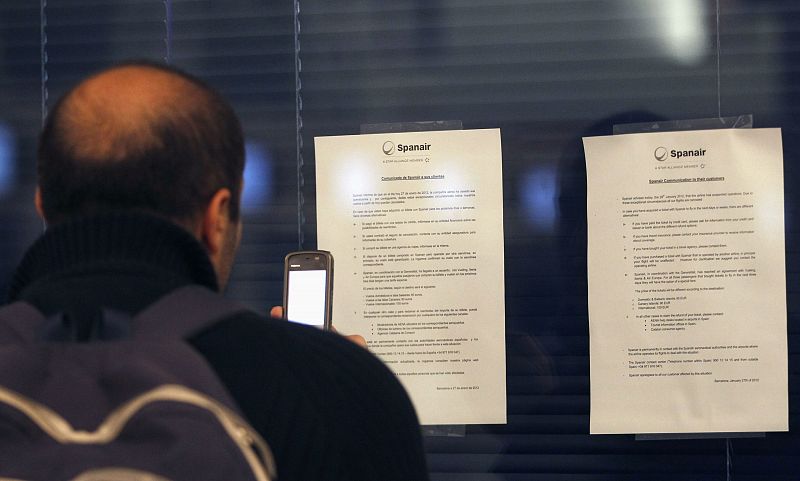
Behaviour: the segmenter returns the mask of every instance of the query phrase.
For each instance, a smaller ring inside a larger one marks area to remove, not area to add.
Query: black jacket
[[[247,312],[224,319],[189,340],[214,369],[252,425],[262,434],[274,452],[280,481],[300,480],[399,481],[427,479],[418,419],[405,392],[393,374],[369,352],[337,335]],[[203,248],[188,232],[166,221],[140,214],[116,214],[62,223],[48,230],[29,250],[15,273],[8,300],[27,300],[47,315],[62,313],[75,325],[78,338],[86,336],[103,306],[134,315],[174,288],[195,283],[218,291],[215,273]]]

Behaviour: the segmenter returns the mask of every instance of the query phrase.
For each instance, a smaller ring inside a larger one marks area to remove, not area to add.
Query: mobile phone
[[[331,323],[333,284],[333,258],[329,252],[320,250],[300,251],[290,253],[285,257],[283,306],[285,319],[295,322],[315,326],[322,329],[330,329]]]

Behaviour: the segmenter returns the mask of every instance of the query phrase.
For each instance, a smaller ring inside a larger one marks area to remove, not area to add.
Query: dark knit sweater
[[[391,372],[369,352],[336,335],[247,312],[224,319],[188,341],[207,360],[237,402],[244,415],[269,443],[275,455],[280,481],[313,480],[383,481],[427,479],[418,421],[406,393]],[[168,222],[145,215],[120,214],[79,220],[52,227],[30,248],[16,272],[10,289],[10,301],[27,300],[47,315],[60,312],[75,325],[80,337],[87,333],[103,307],[135,314],[174,288],[195,283],[217,290],[215,273],[201,245],[188,232]]]

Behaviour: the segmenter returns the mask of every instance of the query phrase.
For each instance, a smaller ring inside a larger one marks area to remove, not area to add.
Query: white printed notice
[[[788,385],[782,143],[780,129],[728,129],[622,135],[584,139],[588,185],[588,259],[591,398],[590,433],[612,433],[679,433],[784,431],[788,429]]]
[[[362,334],[371,350],[393,370],[409,393],[423,425],[506,423],[503,200],[500,135],[499,129],[487,129],[319,137],[315,138],[318,248],[331,251],[335,260],[333,323],[341,332]]]

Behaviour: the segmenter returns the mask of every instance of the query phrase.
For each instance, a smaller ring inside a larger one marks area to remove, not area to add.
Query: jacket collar
[[[66,221],[49,228],[28,250],[14,274],[9,291],[9,301],[18,300],[24,291],[35,284],[58,278],[84,275],[101,270],[117,269],[122,271],[143,268],[161,272],[168,276],[180,278],[187,284],[192,283],[202,285],[214,290],[218,290],[216,275],[203,246],[186,230],[171,222],[152,215],[137,213],[113,213]]]

